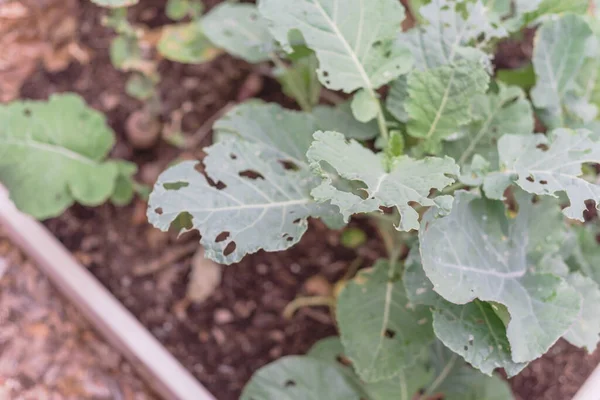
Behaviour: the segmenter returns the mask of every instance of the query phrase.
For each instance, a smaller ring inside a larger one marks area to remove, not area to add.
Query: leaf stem
[[[442,384],[449,374],[457,359],[458,355],[454,353],[444,368],[434,381],[423,394],[418,400],[425,400],[434,393],[437,388]]]
[[[448,186],[441,191],[441,194],[446,194],[454,192],[454,191],[470,187],[461,182],[455,182],[455,183],[449,186]]]
[[[389,142],[389,133],[386,120],[384,115],[382,106],[380,101],[375,92],[371,89],[369,89],[369,94],[373,97],[377,104],[378,109],[377,112],[377,119],[379,130],[381,135],[384,139],[386,146]]]
[[[313,296],[309,297],[298,297],[290,302],[283,310],[283,317],[286,319],[291,319],[295,312],[299,309],[303,307],[312,306],[327,306],[332,310],[335,305],[335,298],[332,296]]]

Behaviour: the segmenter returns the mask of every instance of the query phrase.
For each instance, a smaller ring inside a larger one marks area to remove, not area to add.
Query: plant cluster
[[[203,62],[223,50],[252,64],[271,62],[284,92],[295,99],[302,112],[253,99],[237,105],[214,124],[214,141],[202,162],[185,161],[164,171],[149,197],[148,220],[163,231],[186,216],[183,230],[198,229],[207,258],[229,265],[256,251],[282,251],[298,243],[308,227],[308,218],[318,218],[333,229],[341,229],[354,214],[373,217],[389,254],[348,281],[336,298],[335,311],[340,337],[321,340],[304,356],[287,356],[257,371],[242,393],[242,400],[288,399],[428,399],[441,393],[445,399],[512,399],[508,385],[493,372],[502,368],[510,378],[546,352],[560,337],[591,352],[596,348],[600,333],[600,257],[594,224],[583,224],[589,202],[600,204],[595,164],[600,163],[600,72],[599,23],[589,0],[411,0],[412,19],[398,0],[260,0],[255,4],[224,2],[203,15],[188,2],[171,12],[192,18],[166,35],[182,46],[162,45],[183,62]],[[77,100],[67,95],[44,104],[22,102],[0,108],[0,178],[20,207],[37,216],[50,216],[75,200],[89,205],[108,199],[130,175],[117,167],[120,162],[104,161],[110,142],[103,133],[95,139],[69,134],[77,123],[92,127],[90,119],[101,125],[100,117],[84,109],[76,113],[56,102]],[[537,27],[531,65],[516,71],[495,71],[493,56],[500,39],[517,37],[524,27]],[[336,92],[342,101],[333,106],[318,104],[322,94]],[[108,6],[127,6],[136,0],[93,0]],[[49,196],[55,200],[54,209],[41,211]],[[44,196],[31,195],[44,187]],[[53,177],[40,175],[40,168]]]

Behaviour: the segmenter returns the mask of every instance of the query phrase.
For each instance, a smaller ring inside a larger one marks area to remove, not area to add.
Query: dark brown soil
[[[51,230],[140,321],[220,400],[237,399],[242,387],[257,368],[283,355],[304,353],[317,339],[337,333],[333,322],[326,308],[301,309],[290,321],[282,318],[282,310],[293,298],[306,292],[305,281],[314,276],[325,277],[331,284],[341,277],[350,263],[359,256],[367,266],[383,253],[380,242],[366,220],[353,223],[367,231],[370,240],[356,252],[339,245],[339,233],[326,230],[322,223],[313,223],[299,245],[283,253],[260,253],[247,257],[241,263],[226,268],[220,288],[202,305],[189,305],[184,299],[190,264],[189,243],[199,240],[197,235],[189,234],[181,238],[156,231],[145,220],[145,203],[139,199],[123,209],[108,205],[92,209],[74,206],[62,216],[46,223]],[[198,153],[198,149],[179,150],[163,143],[148,151],[136,151],[126,141],[124,133],[125,119],[142,104],[124,94],[125,75],[111,67],[107,51],[112,34],[98,23],[103,11],[82,0],[80,34],[82,43],[94,52],[92,61],[86,65],[73,64],[66,71],[54,74],[38,71],[23,88],[22,97],[45,98],[52,92],[73,91],[81,94],[94,108],[105,112],[119,139],[113,155],[135,161],[141,167],[137,178],[151,184],[169,162],[178,157],[189,157]],[[160,93],[163,104],[161,119],[168,122],[173,112],[183,111],[183,130],[190,135],[229,103],[252,95],[291,106],[281,95],[277,84],[259,74],[255,68],[228,56],[222,56],[207,65],[187,66],[161,61]],[[590,357],[561,341],[543,358],[535,362],[511,383],[520,400],[565,400],[570,398],[600,359],[600,353]],[[132,14],[141,22],[153,26],[167,23],[161,10],[162,0],[144,0],[144,11],[138,7]],[[153,274],[139,272],[150,262],[178,253],[183,252],[178,261],[166,264]],[[503,63],[497,59],[495,63],[513,67],[516,61]],[[201,142],[208,144],[209,136]]]

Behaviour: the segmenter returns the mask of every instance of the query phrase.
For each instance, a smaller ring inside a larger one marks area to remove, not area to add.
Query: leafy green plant
[[[217,46],[252,63],[273,62],[285,93],[293,95],[303,112],[252,100],[237,106],[214,124],[215,141],[202,162],[183,162],[162,173],[149,199],[148,218],[157,227],[166,231],[181,214],[190,216],[192,228],[200,230],[207,257],[229,265],[254,252],[285,250],[298,242],[307,229],[309,218],[320,218],[333,229],[340,229],[353,215],[370,215],[379,229],[389,255],[347,281],[336,299],[335,313],[341,337],[322,340],[305,356],[287,356],[257,371],[243,392],[242,399],[429,399],[443,393],[445,399],[512,399],[508,385],[493,372],[501,367],[510,378],[546,352],[560,337],[591,352],[597,347],[600,331],[596,230],[582,226],[587,200],[600,204],[600,187],[588,165],[600,163],[598,74],[600,58],[598,21],[588,12],[588,1],[516,1],[440,0],[411,2],[418,25],[402,32],[405,10],[397,0],[259,0],[257,5],[224,3],[201,20],[205,35]],[[537,26],[532,65],[526,80],[506,73],[496,81],[492,61],[496,43],[527,26]],[[343,92],[352,98],[335,106],[318,106],[316,78],[327,90]],[[534,133],[535,116],[549,129],[547,133]],[[388,86],[386,99],[379,90]]]

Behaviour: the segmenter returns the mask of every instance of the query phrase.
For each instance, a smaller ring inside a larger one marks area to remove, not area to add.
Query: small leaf
[[[132,201],[135,192],[134,187],[133,175],[137,172],[137,167],[134,163],[123,161],[115,161],[118,169],[118,175],[116,179],[114,191],[110,199],[112,203],[118,206],[124,206],[128,204]]]
[[[315,51],[320,65],[318,72],[321,83],[328,88],[349,93],[361,88],[368,89],[372,98],[374,90],[407,72],[413,64],[408,49],[393,44],[393,39],[400,30],[400,24],[404,19],[404,9],[397,0],[380,0],[370,4],[362,0],[262,0],[259,4],[259,9],[264,18],[270,21],[270,30],[275,39],[289,52],[293,51],[288,36],[291,31],[300,31],[308,47]]]
[[[297,400],[316,399],[339,400],[360,400],[362,396],[361,389],[342,371],[334,365],[319,360],[312,357],[302,356],[286,356],[258,370],[243,390],[240,400]]]
[[[318,65],[318,61],[312,53],[311,55],[292,61],[292,65],[282,70],[275,70],[274,72],[282,87],[284,94],[296,100],[303,110],[310,110],[318,103],[321,90],[321,86],[316,73]]]
[[[128,7],[136,4],[140,1],[138,0],[90,0],[94,3],[100,6],[105,7],[111,8]]]
[[[498,141],[498,151],[500,156],[501,172],[493,173],[484,179],[484,189],[488,197],[495,199],[503,198],[503,193],[507,186],[514,182],[527,192],[535,194],[557,196],[559,192],[565,192],[571,204],[562,211],[569,218],[583,221],[583,213],[586,208],[585,200],[594,200],[600,207],[600,187],[578,177],[582,175],[582,165],[587,162],[600,162],[600,144],[595,134],[585,130],[555,129],[548,137],[541,134],[531,135],[505,135]]]
[[[431,206],[444,199],[444,195],[433,200],[428,197],[431,189],[441,190],[455,181],[446,175],[458,175],[458,167],[451,158],[442,159],[430,157],[418,161],[406,156],[396,157],[389,172],[385,170],[385,156],[382,152],[377,155],[354,140],[347,141],[342,134],[335,132],[323,132],[319,131],[314,134],[315,140],[307,153],[312,169],[324,177],[323,183],[311,192],[316,201],[331,203],[338,206],[346,221],[352,214],[378,211],[381,206],[398,208],[401,218],[396,229],[407,231],[418,228],[418,214],[409,204],[415,202],[425,206]],[[340,176],[348,180],[362,182],[365,186],[359,190],[367,195],[364,198],[357,194],[339,188],[333,185],[332,178],[325,172],[323,162],[334,168]]]
[[[391,84],[388,96],[386,100],[386,107],[391,114],[398,120],[402,122],[408,122],[409,116],[406,110],[406,103],[408,99],[408,85],[406,76],[401,76]]]
[[[433,220],[434,210],[429,212],[420,235],[420,250],[424,271],[433,284],[436,292],[448,301],[457,304],[465,304],[475,299],[503,304],[510,314],[511,320],[507,327],[507,337],[511,347],[513,361],[518,363],[531,361],[546,352],[555,341],[567,331],[578,316],[581,308],[581,300],[577,292],[561,278],[550,273],[538,272],[528,256],[530,227],[538,221],[533,218],[535,205],[524,201],[519,202],[519,213],[513,221],[506,217],[503,203],[486,200],[460,190],[456,195],[452,211],[449,216]]]
[[[223,2],[215,7],[203,17],[201,22],[204,33],[211,42],[233,55],[251,63],[259,63],[270,59],[269,53],[274,50],[273,39],[268,31],[266,22],[259,14],[255,4]]]
[[[589,354],[596,349],[597,345],[600,340],[600,315],[599,311],[600,299],[600,289],[597,284],[593,279],[583,276],[579,273],[572,273],[567,277],[567,281],[574,287],[581,296],[583,300],[582,312],[575,324],[571,328],[563,337],[572,344],[579,347],[585,347]]]
[[[193,228],[202,232],[201,244],[205,248],[207,257],[219,263],[230,264],[239,261],[244,255],[254,253],[261,249],[268,251],[278,251],[286,249],[298,242],[306,230],[308,216],[321,217],[336,215],[334,208],[328,205],[314,203],[309,191],[317,184],[317,178],[299,164],[294,168],[286,168],[286,162],[295,163],[296,161],[277,149],[256,143],[230,138],[221,141],[204,150],[209,155],[203,160],[207,177],[195,170],[196,162],[184,162],[168,169],[160,175],[149,200],[148,219],[155,226],[164,231],[168,230],[172,222],[182,213],[188,213],[192,216]],[[221,182],[226,187],[220,188],[209,182],[207,178],[216,183]]]
[[[592,31],[584,19],[575,15],[567,15],[559,19],[545,22],[536,34],[534,51],[532,59],[537,79],[536,84],[531,93],[532,101],[536,108],[543,109],[548,113],[557,115],[557,121],[550,123],[551,127],[564,126],[564,117],[562,113],[563,102],[567,93],[572,87],[574,80],[582,66],[586,55],[586,40],[592,35]],[[547,117],[545,122],[549,122]]]
[[[366,243],[367,239],[366,233],[362,230],[358,228],[348,228],[343,231],[340,237],[340,241],[343,246],[351,249],[355,249],[361,246]]]
[[[217,48],[215,48],[202,31],[202,26],[197,22],[167,25],[163,30],[157,49],[162,56],[170,60],[183,63],[196,64],[207,62],[213,59],[221,53]]]
[[[59,215],[75,202],[90,206],[98,205],[108,200],[113,193],[119,172],[119,167],[117,163],[105,160],[114,142],[114,135],[102,114],[88,107],[79,96],[72,94],[52,95],[48,102],[36,101],[22,101],[0,106],[0,181],[8,188],[11,197],[19,209],[39,219],[45,219]]]
[[[171,19],[177,21],[183,19],[188,13],[190,9],[190,0],[168,0],[165,11],[166,15]]]
[[[433,338],[429,309],[425,307],[413,307],[409,305],[396,265],[391,265],[385,260],[380,260],[374,266],[372,270],[362,271],[344,287],[338,298],[337,309],[337,316],[342,342],[355,369],[362,379],[368,382],[385,380],[398,375],[402,369],[414,364],[422,353],[423,349],[429,345]],[[355,317],[361,315],[360,320]]]
[[[441,148],[441,142],[457,132],[461,125],[468,123],[472,120],[470,108],[473,97],[485,93],[489,81],[489,77],[481,65],[477,63],[461,61],[451,66],[442,66],[428,71],[413,71],[408,78],[408,87],[409,99],[406,104],[405,108],[410,118],[407,127],[408,134],[414,137],[422,139],[425,152],[438,153]]]
[[[363,89],[356,92],[352,100],[351,105],[352,111],[355,118],[359,121],[365,123],[370,121],[376,118],[379,112],[379,100],[371,95]]]

